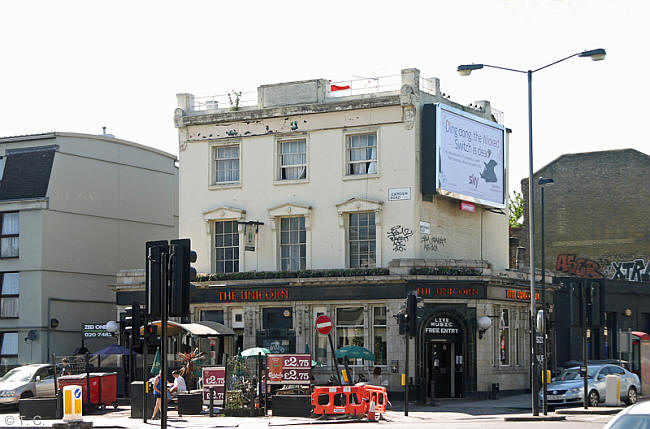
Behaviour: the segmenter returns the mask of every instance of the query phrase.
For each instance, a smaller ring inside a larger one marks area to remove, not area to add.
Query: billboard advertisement
[[[499,208],[506,208],[505,168],[506,164],[505,127],[499,124],[440,103],[436,105],[436,192],[439,194],[488,206]]]

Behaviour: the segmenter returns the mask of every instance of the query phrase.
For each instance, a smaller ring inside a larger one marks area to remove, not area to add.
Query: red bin
[[[89,380],[87,380],[86,374],[63,376],[58,378],[59,390],[66,386],[74,385],[78,385],[82,387],[82,402],[84,405],[88,404],[95,405],[103,409],[108,405],[112,405],[117,409],[117,402],[116,398],[117,390],[117,375],[114,371],[113,373],[89,373]],[[89,398],[87,390],[89,384],[90,390],[90,397]]]

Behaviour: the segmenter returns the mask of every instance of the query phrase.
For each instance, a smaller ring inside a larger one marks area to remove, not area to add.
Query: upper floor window
[[[239,272],[239,234],[237,221],[220,221],[215,223],[215,272],[222,273],[226,273]]]
[[[18,332],[5,332],[0,334],[0,357],[17,356],[18,354]]]
[[[0,257],[4,258],[19,257],[19,213],[17,212],[0,213]]]
[[[278,155],[279,175],[278,180],[295,180],[306,179],[307,175],[307,163],[306,142],[305,138],[300,140],[296,140],[278,141]]]
[[[349,228],[348,232],[349,248],[349,268],[372,268],[376,266],[376,240],[375,213],[372,212],[368,213],[349,213]]]
[[[304,270],[306,266],[306,240],[305,217],[301,216],[299,217],[285,217],[280,219],[280,250],[281,270],[288,271]]]
[[[356,175],[377,174],[377,136],[374,132],[367,134],[355,134],[347,136],[347,144],[348,164],[347,175]]]
[[[240,150],[239,145],[230,145],[228,146],[214,146],[213,149],[214,174],[213,179],[213,184],[217,185],[222,184],[230,184],[239,183],[240,179]]]
[[[19,318],[19,273],[0,273],[0,318]]]

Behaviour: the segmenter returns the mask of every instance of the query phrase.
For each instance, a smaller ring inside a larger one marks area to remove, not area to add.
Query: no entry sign
[[[333,325],[331,320],[328,316],[324,315],[317,317],[316,323],[316,327],[319,333],[325,335],[329,334],[331,332],[332,328]]]

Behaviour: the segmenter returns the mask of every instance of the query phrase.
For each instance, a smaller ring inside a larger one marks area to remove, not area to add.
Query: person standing
[[[58,375],[62,376],[71,375],[71,369],[68,362],[67,358],[63,358],[61,361],[60,368],[60,374]]]

